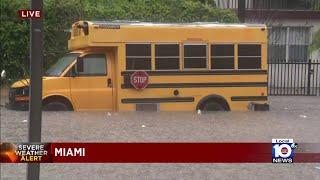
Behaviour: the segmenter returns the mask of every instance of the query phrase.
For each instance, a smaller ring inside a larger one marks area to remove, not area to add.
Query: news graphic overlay
[[[68,162],[69,157],[69,162],[73,162],[75,160],[72,158],[76,158],[79,160],[84,162],[80,157],[85,157],[86,153],[83,145],[77,144],[76,146],[65,143],[0,143],[0,147],[1,157],[0,162],[3,163],[51,163],[55,161],[60,162],[63,160],[63,162]]]
[[[241,143],[188,143],[184,142],[178,143],[125,143],[71,143],[73,142],[64,143],[0,143],[1,157],[0,162],[3,163],[292,163],[294,159],[294,163],[320,163],[320,143],[299,143],[298,149],[296,143],[291,139],[274,139],[272,143],[249,143],[245,142]],[[272,155],[272,161],[269,160]]]
[[[293,163],[293,159],[295,154],[295,149],[297,148],[297,144],[293,142],[293,139],[272,139],[272,163]]]
[[[131,74],[130,78],[130,82],[132,86],[136,89],[143,89],[147,87],[149,82],[149,75],[144,71],[135,71],[135,72]]]
[[[39,10],[30,10],[24,9],[22,10],[18,10],[18,14],[21,19],[37,19],[42,17],[42,12]]]
[[[22,162],[29,163],[50,162],[50,155],[49,157],[50,150],[50,146],[46,143],[1,143],[0,146],[1,160],[0,162],[13,163],[24,163]]]

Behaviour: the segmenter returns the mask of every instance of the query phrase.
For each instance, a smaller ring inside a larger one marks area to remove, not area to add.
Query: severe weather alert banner
[[[1,163],[273,163],[320,163],[320,144],[310,143],[306,143],[292,146],[291,142],[277,141],[267,143],[1,143]],[[285,143],[291,143],[288,145],[282,145]],[[284,158],[292,158],[287,160]],[[308,148],[308,151],[303,150]]]

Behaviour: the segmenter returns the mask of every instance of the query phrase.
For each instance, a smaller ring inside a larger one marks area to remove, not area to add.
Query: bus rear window
[[[234,45],[232,44],[215,44],[211,45],[211,69],[234,69]]]
[[[261,69],[261,45],[255,44],[239,44],[238,47],[238,68],[241,69]]]

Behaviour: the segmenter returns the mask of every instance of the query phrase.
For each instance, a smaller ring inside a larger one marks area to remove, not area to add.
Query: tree
[[[312,39],[312,43],[309,49],[310,53],[311,53],[320,49],[320,30],[318,30],[314,36],[313,41]]]
[[[28,3],[15,0],[1,0],[1,15],[0,20],[1,24],[0,29],[0,43],[1,41],[0,49],[1,57],[0,70],[5,69],[7,72],[7,78],[15,78],[23,76],[23,73],[26,72],[26,68],[25,68],[28,63],[29,57],[29,21],[20,20],[17,14],[17,9],[24,9],[28,7]]]
[[[228,23],[237,22],[237,16],[232,10],[224,10],[216,8],[213,0],[120,0],[51,0],[44,0],[44,61],[47,68],[59,58],[68,51],[67,46],[67,41],[70,35],[70,29],[73,22],[80,20],[104,20],[108,21],[119,20],[132,20],[145,21],[168,22],[181,22],[212,21]],[[3,69],[7,70],[8,78],[15,79],[21,78],[24,72],[28,72],[29,62],[29,21],[19,19],[17,12],[20,9],[29,9],[29,0],[0,0],[1,6],[1,16],[0,37],[1,45],[0,49],[1,55],[1,62],[0,70]]]

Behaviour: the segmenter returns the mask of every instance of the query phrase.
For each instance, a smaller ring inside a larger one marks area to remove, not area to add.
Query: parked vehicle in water
[[[267,29],[265,25],[204,23],[172,24],[132,22],[110,22],[80,21],[73,24],[69,46],[70,52],[63,57],[47,71],[43,78],[43,105],[46,110],[78,110],[137,111],[151,110],[156,111],[187,111],[246,110],[250,109],[261,110],[268,110],[267,75]],[[18,81],[10,87],[10,107],[25,107],[29,99],[29,79]]]

